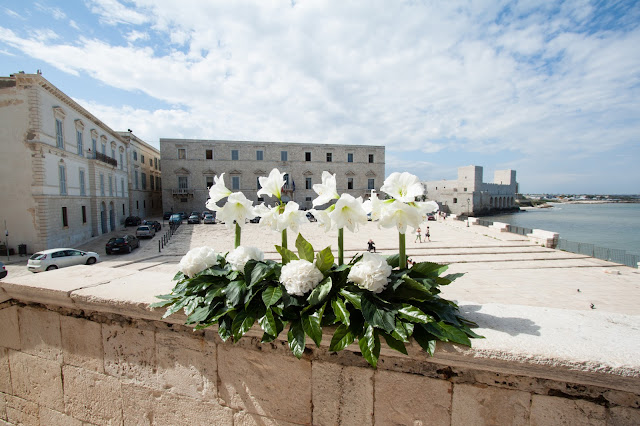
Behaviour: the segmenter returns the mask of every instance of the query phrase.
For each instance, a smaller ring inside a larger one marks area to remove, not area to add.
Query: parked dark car
[[[174,214],[178,214],[181,215],[182,219],[185,220],[188,218],[188,214],[187,216],[186,213],[182,212],[178,212]]]
[[[136,216],[130,216],[125,219],[125,227],[130,226],[137,226],[141,224],[142,220],[140,217]]]
[[[316,218],[314,216],[311,212],[307,212],[306,215],[307,219],[311,222],[317,222]]]
[[[141,224],[148,225],[152,225],[155,229],[156,232],[160,231],[162,227],[162,226],[158,221],[146,220]]]
[[[0,279],[1,279],[7,276],[8,272],[6,269],[5,265],[1,262],[0,263]]]
[[[134,248],[138,248],[140,245],[140,241],[136,236],[130,235],[124,235],[124,236],[112,238],[106,243],[106,254],[125,252],[131,253]]]
[[[183,216],[179,213],[176,213],[171,216],[169,220],[169,224],[172,225],[182,224],[183,220]]]
[[[433,213],[429,213],[428,215],[427,213],[427,220],[430,221],[436,221],[436,218],[434,214]]]
[[[170,218],[173,213],[171,212],[164,212],[163,216],[163,220],[167,220],[170,219]]]
[[[192,214],[188,219],[188,224],[200,224],[201,222],[201,220],[199,214]]]
[[[261,218],[262,217],[257,216],[255,217],[251,219],[250,218],[250,223],[259,223]]]

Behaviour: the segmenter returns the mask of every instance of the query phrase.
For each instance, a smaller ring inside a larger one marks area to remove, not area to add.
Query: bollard
[[[161,243],[159,239],[158,244],[158,251],[161,252]]]

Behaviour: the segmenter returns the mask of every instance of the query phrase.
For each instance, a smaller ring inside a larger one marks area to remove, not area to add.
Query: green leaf
[[[180,271],[178,272],[177,272],[173,278],[174,281],[179,281],[185,278],[186,277],[184,273]]]
[[[158,302],[153,303],[148,307],[151,308],[157,308],[166,306],[171,304],[174,303],[173,296],[171,296],[171,299],[162,300]],[[156,296],[156,298],[162,298],[170,295],[162,295],[160,296]]]
[[[414,330],[413,337],[418,344],[431,356],[434,354],[436,346],[436,342],[435,338],[424,329],[423,326],[416,326]]]
[[[260,262],[256,262],[251,270],[250,275],[250,281],[249,285],[252,286],[258,283],[263,280],[273,272],[273,270],[270,265]],[[245,267],[245,271],[247,271],[247,266],[254,262],[249,261]]]
[[[393,333],[395,326],[395,317],[394,313],[385,308],[380,302],[371,295],[367,294],[363,294],[361,301],[362,308],[361,311],[366,321],[372,326],[383,329],[389,333]]]
[[[211,304],[214,299],[224,294],[224,291],[225,287],[217,287],[207,291],[204,301],[204,303],[208,305]]]
[[[399,267],[399,255],[395,254],[397,255],[392,255],[387,257],[386,259],[388,266],[389,264],[392,268],[396,268]]]
[[[190,297],[185,297],[170,307],[169,307],[165,313],[162,318],[166,318],[174,313],[178,312],[181,309],[190,301]]]
[[[223,316],[219,319],[218,326],[218,333],[221,339],[225,341],[232,336],[232,319],[228,316]]]
[[[443,277],[443,278],[448,280],[452,282],[453,281],[465,275],[464,273],[455,273],[453,274],[449,274]]]
[[[236,306],[244,301],[244,295],[246,291],[246,285],[245,281],[237,280],[239,281],[233,281],[229,283],[226,289],[226,293],[227,299],[231,305]]]
[[[388,346],[393,349],[406,355],[408,355],[406,348],[403,342],[393,337],[387,333],[383,332],[379,332],[384,338]]]
[[[412,334],[414,330],[414,324],[409,322],[403,322],[401,318],[396,318],[396,326],[394,331],[391,335],[395,338],[403,342],[409,342],[409,338]]]
[[[276,249],[282,257],[283,262],[281,263],[285,264],[288,263],[293,260],[299,260],[298,256],[295,253],[288,249],[278,245],[275,246]]]
[[[301,320],[291,321],[291,323],[288,334],[288,338],[289,346],[294,355],[299,359],[301,358],[304,352],[305,346],[305,332],[302,325]]]
[[[361,295],[356,293],[353,293],[347,290],[343,289],[342,289],[338,292],[343,296],[358,309],[360,310],[361,308]]]
[[[471,346],[471,343],[466,333],[458,328],[452,325],[447,324],[441,321],[437,323],[430,323],[425,326],[425,329],[430,333],[434,335],[444,341],[448,341],[468,346]]]
[[[278,334],[276,322],[273,313],[271,309],[267,309],[265,315],[258,320],[259,324],[264,331],[268,334],[272,336],[277,336]]]
[[[331,277],[326,277],[313,289],[307,299],[309,305],[313,306],[322,303],[327,296],[330,292],[332,287],[332,281]]]
[[[355,336],[348,327],[343,324],[338,326],[331,340],[329,350],[332,351],[337,352],[342,350],[349,345],[355,340]]]
[[[411,305],[405,305],[398,311],[398,315],[402,318],[415,323],[421,323],[425,324],[431,322],[435,322],[435,319],[431,316],[426,314],[418,308]]]
[[[187,319],[186,323],[189,324],[199,323],[203,321],[209,316],[211,311],[211,307],[207,305],[208,306],[202,306],[197,308]]]
[[[331,247],[329,246],[322,250],[316,254],[316,266],[320,271],[324,273],[329,270],[333,266],[335,259],[331,251]]]
[[[417,263],[411,267],[410,272],[411,275],[417,275],[425,277],[434,277],[439,275],[448,269],[448,266],[430,262],[421,262]]]
[[[301,233],[299,233],[295,243],[296,247],[298,251],[299,258],[306,260],[312,263],[314,262],[314,251],[312,245],[303,237]]]
[[[376,368],[379,357],[380,351],[380,342],[378,334],[376,330],[370,325],[365,329],[364,335],[357,341],[361,350],[362,355],[372,367]]]
[[[232,331],[235,342],[239,341],[242,336],[252,327],[255,321],[255,317],[251,314],[246,311],[240,311],[233,320],[232,325]]]
[[[321,342],[322,336],[322,330],[320,324],[320,316],[316,313],[312,315],[301,315],[302,325],[305,332],[315,343],[319,347]]]
[[[341,322],[348,326],[350,325],[350,314],[343,300],[337,297],[331,301],[331,303],[334,313],[340,322]]]
[[[262,295],[262,299],[266,307],[270,307],[272,305],[278,302],[282,296],[282,288],[279,286],[269,286],[263,291]]]

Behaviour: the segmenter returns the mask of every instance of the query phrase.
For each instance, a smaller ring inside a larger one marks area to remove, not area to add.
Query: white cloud
[[[137,31],[133,30],[135,31],[131,31],[125,35],[125,38],[131,43],[133,43],[139,40],[149,40],[150,37],[148,33],[144,32]]]
[[[62,20],[66,18],[66,14],[59,8],[46,6],[36,2],[34,5],[37,9],[50,15],[56,20]]]

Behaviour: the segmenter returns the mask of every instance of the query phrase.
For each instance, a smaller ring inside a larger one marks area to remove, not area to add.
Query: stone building
[[[313,184],[321,183],[322,171],[336,173],[338,193],[349,193],[354,196],[368,197],[372,189],[379,190],[385,179],[385,150],[384,146],[314,144],[243,141],[173,139],[160,138],[160,147],[165,173],[165,180],[162,191],[163,211],[203,211],[208,197],[208,188],[214,183],[214,176],[225,173],[224,180],[229,190],[242,192],[256,204],[264,201],[268,204],[273,204],[274,200],[257,198],[259,186],[258,177],[267,176],[274,167],[287,174],[283,195],[285,201],[292,200],[298,203],[302,209],[312,209],[312,200],[317,196],[312,189]]]
[[[129,142],[53,85],[39,74],[18,73],[7,77],[0,77],[0,169],[0,226],[5,226],[9,234],[9,247],[14,248],[24,243],[29,253],[49,248],[79,245],[93,237],[119,229],[130,211],[129,200]]]
[[[426,197],[439,203],[442,211],[454,214],[471,216],[495,213],[500,211],[517,210],[518,208],[515,202],[518,187],[515,170],[505,170],[495,171],[493,183],[483,183],[483,167],[472,165],[458,168],[458,180],[444,180],[423,182],[426,192]]]
[[[129,174],[129,214],[143,218],[159,216],[162,214],[162,197],[161,186],[162,188],[160,151],[140,139],[130,132],[119,132],[120,136],[129,143],[129,160],[130,166],[128,170]]]

